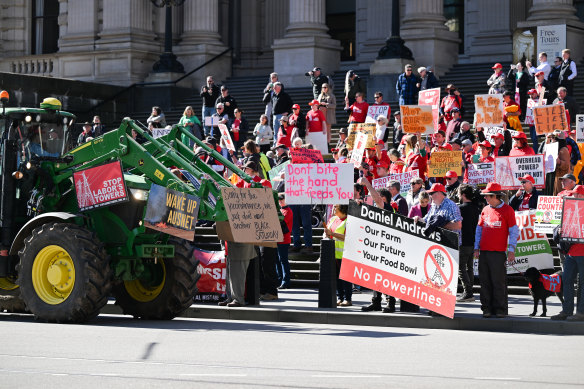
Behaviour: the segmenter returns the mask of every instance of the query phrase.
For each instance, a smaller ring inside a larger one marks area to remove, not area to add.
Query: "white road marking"
[[[514,381],[521,380],[521,378],[519,377],[475,377],[472,379],[479,380],[498,380],[505,381],[509,380]]]

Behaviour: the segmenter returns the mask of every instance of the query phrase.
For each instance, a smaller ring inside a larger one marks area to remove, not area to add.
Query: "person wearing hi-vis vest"
[[[352,306],[352,283],[339,279],[339,275],[341,264],[344,246],[345,237],[346,221],[348,210],[348,205],[340,205],[338,204],[334,206],[333,211],[334,216],[329,220],[324,229],[324,237],[334,240],[335,246],[335,252],[337,283],[337,291],[338,297],[337,306]]]
[[[474,248],[474,257],[479,259],[480,299],[484,318],[488,318],[495,314],[497,318],[507,317],[507,306],[506,261],[513,262],[515,258],[515,251],[519,234],[519,230],[517,225],[513,208],[503,201],[503,192],[500,184],[491,181],[481,193],[485,198],[488,205],[483,208],[476,228]]]

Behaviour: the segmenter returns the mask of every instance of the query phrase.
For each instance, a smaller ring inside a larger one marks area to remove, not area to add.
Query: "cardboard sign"
[[[292,162],[289,160],[284,163],[275,167],[268,171],[268,176],[273,188],[277,188],[276,187],[279,182],[284,180],[284,178],[280,176],[284,175],[286,166]]]
[[[345,240],[342,263],[339,277],[343,280],[375,290],[418,305],[451,318],[454,314],[458,276],[458,234],[440,228],[427,237],[423,234],[424,226],[404,216],[379,208],[350,202],[346,226],[346,236],[352,238]]]
[[[462,173],[462,150],[456,151],[441,151],[433,152],[431,155],[428,166],[428,177],[444,177],[447,172],[451,170],[456,172],[459,177]]]
[[[535,227],[535,232],[540,233],[553,234],[553,229],[561,223],[563,202],[563,198],[556,196],[543,196],[538,196],[538,201],[536,210]]]
[[[569,131],[564,104],[553,104],[555,105],[536,107],[533,109],[536,132],[539,135],[554,132],[552,131],[558,130]]]
[[[505,131],[505,129],[501,127],[491,127],[487,128],[484,128],[483,131],[484,134],[487,141],[488,140],[493,146],[494,144],[494,136],[499,133],[504,135]],[[519,131],[508,129],[507,129],[512,137],[518,135]]]
[[[467,167],[467,183],[473,185],[484,185],[495,181],[495,171],[493,162],[482,162],[484,163],[468,164]]]
[[[195,248],[193,254],[195,258],[199,261],[197,268],[197,273],[201,276],[197,282],[197,287],[198,293],[217,293],[222,294],[226,292],[226,266],[225,251],[208,251],[197,248]]]
[[[368,135],[363,133],[359,133],[356,138],[355,145],[354,149],[351,152],[350,163],[352,163],[356,168],[360,167],[362,162],[368,138]]]
[[[379,178],[372,181],[373,188],[377,189],[387,187],[390,181],[398,181],[400,184],[400,193],[408,192],[411,187],[410,183],[412,179],[419,177],[419,170],[414,170],[401,173],[391,174],[385,177]]]
[[[576,142],[579,143],[584,143],[584,115],[578,114],[580,115],[576,115]]]
[[[432,110],[434,130],[438,130],[438,126],[440,102],[440,88],[435,88],[431,89],[424,90],[419,92],[419,96],[418,103],[420,105],[428,105],[432,106]]]
[[[366,119],[366,123],[376,123],[378,116],[381,115],[386,116],[384,117],[389,118],[388,113],[389,115],[389,105],[369,105]]]
[[[219,122],[219,117],[215,116],[206,116],[204,121],[204,125],[208,127],[212,126],[214,127],[218,126]]]
[[[323,163],[324,161],[320,150],[316,149],[292,148],[290,151],[290,155],[292,164],[315,163]]]
[[[200,203],[200,199],[195,196],[170,189],[154,184],[152,184],[149,194],[145,217],[144,218],[144,225],[149,228],[166,234],[175,236],[193,242]]]
[[[286,181],[285,185],[286,201],[288,205],[297,204],[347,204],[354,194],[353,181],[353,172],[354,168],[352,164],[345,164],[323,163],[321,164],[289,164],[286,168]]]
[[[545,171],[549,172],[553,172],[556,168],[556,164],[559,152],[559,142],[549,143],[544,145],[544,157]]]
[[[232,140],[231,136],[226,125],[224,124],[218,124],[218,127],[220,131],[223,142],[228,150],[230,150],[235,151],[235,147]]]
[[[161,128],[154,128],[150,131],[152,132],[152,137],[154,138],[158,138],[167,135],[169,132],[170,134],[171,129]]]
[[[538,106],[545,106],[547,103],[547,99],[540,99],[536,100],[530,99],[528,99],[525,119],[525,124],[527,124],[531,126],[534,125],[533,111],[533,107],[534,108]],[[545,94],[545,88],[542,88],[542,89]]]
[[[562,240],[574,243],[584,243],[584,199],[580,199],[569,197],[564,197],[561,224],[562,234],[561,232]]]
[[[434,132],[434,125],[433,120],[432,107],[423,105],[411,105],[407,106],[400,106],[402,126],[404,133],[412,133],[416,134],[420,133],[425,134],[429,134]]]
[[[352,149],[354,148],[354,144],[356,137],[358,133],[363,133],[368,135],[367,147],[375,147],[373,139],[376,129],[376,123],[354,123],[349,125],[348,130],[348,135],[346,140],[347,148]]]
[[[268,188],[234,188],[222,187],[221,191],[228,219],[228,228],[226,228],[225,223],[217,223],[217,230],[219,238],[223,240],[242,243],[249,243],[257,245],[262,245],[259,243],[271,243],[274,247],[283,240],[283,234],[278,217],[277,208],[274,199],[272,190]]]
[[[120,161],[116,161],[110,163],[74,172],[73,176],[79,210],[84,211],[99,208],[117,203],[129,201],[128,195],[123,175]]]
[[[503,126],[504,123],[503,118],[503,94],[484,94],[482,95],[475,95],[475,128],[484,127]]]
[[[545,187],[544,154],[535,154],[537,155],[506,157],[495,157],[495,181],[500,184],[503,190],[508,190],[517,189],[521,187],[519,178],[528,174],[532,176],[535,180],[535,187],[541,189]]]

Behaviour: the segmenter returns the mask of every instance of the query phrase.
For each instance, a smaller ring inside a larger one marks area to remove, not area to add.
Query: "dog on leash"
[[[528,316],[535,316],[537,313],[538,304],[540,300],[542,301],[543,313],[539,316],[545,317],[547,312],[546,303],[546,299],[553,294],[557,295],[561,302],[563,303],[562,282],[562,272],[557,272],[551,275],[542,274],[536,267],[530,267],[525,271],[524,276],[529,281],[529,290],[534,300],[534,307],[533,312]]]

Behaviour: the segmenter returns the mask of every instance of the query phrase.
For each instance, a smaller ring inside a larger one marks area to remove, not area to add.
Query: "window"
[[[464,53],[464,0],[444,0],[443,12],[446,19],[446,23],[445,24],[450,31],[457,32],[460,40],[459,49],[459,53],[462,54]]]
[[[31,54],[41,54],[54,53],[58,51],[59,25],[58,26],[59,4],[59,0],[32,0],[32,19]]]
[[[332,38],[340,41],[342,46],[341,57],[341,61],[350,61],[355,60],[356,50],[356,5],[355,0],[327,0],[326,5],[326,23],[329,29],[329,34]]]

